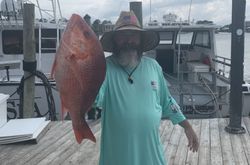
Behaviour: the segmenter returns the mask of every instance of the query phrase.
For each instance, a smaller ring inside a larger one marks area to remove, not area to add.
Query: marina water
[[[216,39],[216,42],[217,56],[221,56],[224,57],[232,59],[231,58],[231,33],[219,33],[215,35]],[[245,33],[245,44],[244,49],[245,47],[244,56],[244,80],[248,82],[250,82],[250,45],[250,33]]]

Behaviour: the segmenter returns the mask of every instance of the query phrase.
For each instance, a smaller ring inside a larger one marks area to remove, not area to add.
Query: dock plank
[[[81,146],[80,151],[79,149],[80,153],[84,152],[86,148],[92,148],[90,151],[89,149],[87,154],[86,155],[86,151],[84,157],[81,157],[80,162],[80,164],[84,165],[93,164],[98,164],[99,160],[100,145],[100,141],[101,131],[98,131],[96,134],[96,135],[98,138],[98,140],[96,144],[90,142],[85,144],[85,146]],[[90,159],[87,158],[91,157],[90,158]],[[93,154],[94,152],[94,156]],[[89,161],[86,161],[87,160]]]
[[[223,165],[223,163],[221,149],[220,137],[219,132],[218,119],[211,119],[210,122],[210,134],[211,150],[211,160],[210,160],[212,165]]]
[[[61,164],[67,160],[65,159],[68,159],[72,155],[79,150],[80,146],[85,144],[89,140],[84,140],[81,145],[75,144],[77,145],[71,145],[71,146],[67,148],[68,147],[64,147],[60,150],[63,150],[63,152],[58,153],[56,157],[54,157],[54,159],[49,163],[52,164]],[[100,129],[101,125],[100,126],[100,121],[99,121],[95,123],[94,123],[91,129],[93,132],[96,138],[98,138],[99,135],[96,133],[101,130]],[[62,149],[65,148],[65,150]],[[97,141],[98,143],[98,140]]]
[[[243,145],[247,145],[246,144],[242,144],[241,141],[242,136],[245,136],[241,134],[230,134],[231,144],[232,144],[233,152],[232,152],[234,157],[235,163],[235,164],[246,165],[248,164],[247,161],[243,146]]]
[[[235,162],[235,164],[246,165],[248,164],[247,161],[243,146],[243,145],[247,145],[246,144],[242,144],[241,142],[242,136],[245,136],[241,134],[230,134],[230,136],[233,152],[232,151]],[[228,120],[226,120],[227,122],[228,124]]]
[[[161,131],[163,132],[160,133],[161,136],[160,137],[164,152],[166,153],[164,154],[167,154],[165,148],[168,144],[170,140],[170,138],[172,134],[174,129],[174,125],[168,120],[163,120],[161,123],[161,125],[165,125],[165,129]]]
[[[101,131],[98,131],[96,134],[97,139],[97,143],[94,143],[90,141],[88,141],[83,145],[80,146],[79,150],[78,150],[74,153],[67,159],[61,164],[67,165],[72,164],[72,165],[76,164],[87,165],[92,163],[93,164],[97,164],[99,156],[100,138]]]
[[[72,127],[71,122],[67,121],[66,122],[62,122],[62,123],[59,128],[56,129],[59,129],[54,132],[51,134],[55,136],[48,135],[49,138],[44,139],[44,142],[38,143],[40,144],[29,153],[23,156],[22,160],[18,163],[23,164],[36,164],[40,161],[47,155],[54,151],[54,147],[56,148],[62,144],[62,139],[64,139],[70,136],[71,130]]]
[[[243,134],[241,137],[241,143],[242,141],[244,151],[247,159],[247,163],[250,164],[250,133],[248,129],[246,129],[246,134]],[[247,127],[246,125],[250,124],[250,123],[247,123],[246,120],[243,120],[242,125],[245,129]]]
[[[250,117],[246,117],[244,118],[243,119],[244,123],[246,127],[245,127],[247,130],[250,136]]]
[[[166,128],[167,124],[165,124],[166,120],[162,120],[160,124],[159,130],[160,136],[161,137],[164,132],[165,128]]]
[[[193,153],[187,149],[187,140],[183,128],[177,125],[175,126],[168,120],[162,120],[161,125],[159,129],[160,133],[160,138],[163,145],[164,153],[169,165],[176,165],[180,164],[191,165],[209,164],[218,165],[250,165],[250,121],[249,117],[244,117],[242,124],[246,129],[246,134],[238,135],[228,134],[224,129],[228,124],[228,119],[223,118],[213,119],[193,119],[189,120],[198,137],[200,143],[200,147],[198,153]],[[0,165],[9,165],[18,164],[22,165],[26,164],[37,165],[37,164],[42,165],[48,164],[55,165],[62,164],[83,165],[98,164],[99,156],[101,128],[100,121],[91,123],[90,126],[97,139],[97,143],[93,143],[89,140],[83,141],[80,145],[76,143],[73,131],[72,130],[72,121],[58,122],[52,122],[52,126],[45,135],[45,136],[41,138],[38,144],[22,144],[0,145]]]
[[[75,137],[71,124],[68,124],[71,126],[64,129],[65,134],[59,138],[52,144],[42,151],[44,152],[37,155],[36,155],[30,160],[25,163],[30,164],[37,164],[41,162],[43,163],[43,161],[48,162],[52,161],[53,159],[53,156],[51,159],[50,155],[54,156],[58,156],[58,151],[60,154],[60,149],[61,149],[68,146],[68,147],[72,147],[74,145],[78,145],[78,144],[75,139]],[[92,124],[90,124],[90,128],[92,126],[93,128]]]
[[[233,154],[233,150],[230,137],[231,135],[225,131],[225,127],[229,124],[228,123],[225,118],[220,118],[219,120],[218,118],[219,125],[220,139],[222,152],[223,164],[228,165],[236,165]]]
[[[198,164],[201,165],[210,165],[210,136],[209,137],[210,133],[209,126],[210,120],[206,119],[203,119],[201,125],[200,145],[199,152],[199,159]]]
[[[175,125],[173,130],[169,141],[167,145],[164,145],[165,155],[166,159],[168,163],[169,164],[173,164],[174,159],[175,159],[178,146],[178,145],[180,141],[181,135],[183,130],[184,129],[179,126],[180,125]]]
[[[173,162],[174,165],[178,165],[185,164],[188,150],[187,144],[188,146],[188,141],[184,131],[184,129],[182,129],[181,134],[181,136],[179,144],[177,150],[176,155]],[[192,121],[190,121],[190,124],[192,124]]]
[[[187,154],[186,165],[198,165],[198,161],[199,157],[198,156],[199,151],[198,149],[198,153],[194,153],[189,150]],[[201,132],[201,120],[197,119],[193,119],[191,125],[192,123],[192,126],[197,135],[199,142],[201,142],[200,136]]]
[[[52,125],[46,134],[46,136],[39,141],[38,144],[31,144],[27,143],[23,144],[22,143],[12,144],[9,145],[10,149],[7,153],[7,151],[4,153],[8,155],[3,155],[1,154],[5,160],[3,164],[11,164],[17,162],[21,163],[19,159],[25,157],[23,156],[33,155],[34,153],[35,152],[30,152],[31,150],[34,151],[36,147],[40,144],[44,144],[41,147],[41,148],[45,146],[44,145],[47,139],[49,139],[50,132],[57,130],[60,124],[59,122],[55,122],[54,124],[52,121],[51,125]],[[66,124],[65,122],[64,126],[68,126],[67,122]],[[13,147],[15,147],[15,150],[13,150]],[[60,132],[62,131],[57,131]]]
[[[234,160],[235,158],[235,163],[238,165],[247,165],[247,161],[244,150],[243,151],[243,146],[241,142],[241,137],[244,135],[231,135],[230,138],[231,136],[231,141],[233,150]]]
[[[168,120],[164,120],[161,122],[162,123],[160,124],[165,126],[164,129],[161,130],[160,135],[161,140],[162,144],[167,145],[167,143],[168,143],[172,133],[174,127],[172,123]]]

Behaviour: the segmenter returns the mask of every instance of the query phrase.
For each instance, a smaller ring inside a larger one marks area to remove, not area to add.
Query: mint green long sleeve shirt
[[[106,59],[107,67],[105,82],[103,83],[96,101],[97,105],[103,108],[102,115],[102,128],[99,165],[163,165],[167,164],[165,159],[162,145],[160,140],[159,131],[160,122],[162,117],[167,117],[175,124],[176,124],[186,119],[185,118],[177,104],[170,94],[163,75],[162,70],[158,63],[153,59],[143,56],[140,63],[137,68],[132,74],[133,84],[128,81],[128,74],[130,71],[125,72],[123,68],[116,63],[112,56],[111,56]]]

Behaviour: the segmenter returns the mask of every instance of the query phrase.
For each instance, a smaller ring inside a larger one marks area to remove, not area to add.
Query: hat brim
[[[134,26],[123,26],[125,27],[120,27],[119,29],[112,31],[104,33],[100,40],[101,43],[104,51],[109,52],[113,52],[114,48],[113,37],[114,34],[120,31],[137,31],[141,33],[141,46],[142,52],[145,52],[154,49],[159,43],[159,36],[157,32],[145,30],[139,28]]]

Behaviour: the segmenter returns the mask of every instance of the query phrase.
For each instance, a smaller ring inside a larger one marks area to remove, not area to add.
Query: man
[[[108,32],[102,36],[101,41],[104,51],[113,52],[111,56],[106,59],[107,66],[106,77],[97,98],[97,104],[103,108],[102,115],[102,124],[101,147],[99,165],[165,165],[166,163],[159,135],[159,129],[161,117],[168,117],[173,123],[181,125],[184,129],[189,142],[190,150],[197,151],[199,145],[197,137],[191,126],[185,118],[176,102],[171,96],[168,90],[161,68],[156,61],[150,58],[142,56],[143,52],[153,49],[159,44],[159,36],[156,32],[142,30],[140,25],[136,17],[133,12],[121,12],[120,16],[115,26],[114,31]]]

